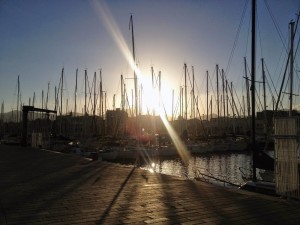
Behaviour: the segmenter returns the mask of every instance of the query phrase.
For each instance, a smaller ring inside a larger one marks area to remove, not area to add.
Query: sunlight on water
[[[216,153],[212,154],[193,155],[186,165],[181,159],[162,159],[154,161],[144,166],[143,168],[150,171],[170,175],[175,176],[187,179],[194,179],[199,171],[202,175],[203,174],[221,179],[238,185],[244,182],[242,175],[250,176],[251,164],[251,154],[224,153]],[[242,174],[239,167],[242,167],[246,174]]]

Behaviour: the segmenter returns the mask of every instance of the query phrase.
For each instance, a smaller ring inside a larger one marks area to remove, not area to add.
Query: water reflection
[[[252,167],[251,162],[251,154],[239,153],[210,153],[212,154],[193,155],[186,164],[179,158],[171,159],[156,159],[141,167],[144,169],[155,172],[174,176],[181,177],[187,179],[192,179],[196,177],[198,172],[224,180],[239,185],[243,183],[242,173],[239,168],[242,167],[244,172],[249,174],[244,174],[245,176],[249,175]]]

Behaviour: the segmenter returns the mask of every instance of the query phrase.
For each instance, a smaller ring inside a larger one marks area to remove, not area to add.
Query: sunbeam
[[[174,144],[179,155],[185,164],[187,164],[188,163],[191,156],[190,152],[188,151],[186,145],[182,142],[180,138],[175,131],[168,121],[162,108],[160,108],[160,115],[161,119],[169,134]]]
[[[138,78],[141,77],[141,73],[140,69],[136,66],[133,56],[122,34],[121,33],[119,28],[110,12],[109,8],[106,5],[104,1],[91,0],[97,15],[101,21],[104,21],[104,24],[106,28],[109,32],[125,58],[128,62],[130,66],[135,72]]]

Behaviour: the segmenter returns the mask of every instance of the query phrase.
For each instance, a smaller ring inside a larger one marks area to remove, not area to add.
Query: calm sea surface
[[[157,159],[149,162],[142,166],[142,168],[150,171],[179,177],[187,179],[192,179],[198,177],[204,178],[209,182],[215,183],[216,180],[211,177],[213,177],[232,183],[239,185],[245,182],[243,179],[243,176],[249,177],[251,175],[252,163],[252,158],[251,153],[213,153],[197,155],[193,155],[187,164],[184,164],[180,158],[166,159]],[[220,184],[223,182],[216,182]],[[259,172],[258,175],[259,178]]]

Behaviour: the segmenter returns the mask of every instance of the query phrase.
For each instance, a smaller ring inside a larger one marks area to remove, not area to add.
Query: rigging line
[[[233,90],[235,94],[239,104],[240,108],[243,108],[238,96],[237,92],[234,86],[233,85]]]
[[[256,97],[257,100],[258,98],[258,102],[256,102],[256,105],[258,105],[260,111],[262,111],[263,107],[262,103],[260,99],[260,96],[256,88],[255,91],[257,99]]]
[[[247,7],[247,5],[249,0],[246,0],[243,10],[239,25],[237,30],[237,34],[236,34],[233,47],[231,51],[229,59],[227,65],[225,74],[228,74],[232,60],[237,44],[237,42],[239,38],[240,33],[243,21],[244,21],[245,14]]]
[[[257,27],[259,39],[260,50],[261,54],[261,58],[263,58],[262,43],[260,28],[259,23],[258,16],[257,19]]]
[[[201,94],[202,92],[201,93],[202,89],[200,91],[198,85],[197,86],[197,82],[195,79],[196,92],[198,96],[200,92]],[[200,101],[202,108],[205,109],[204,105],[203,104],[202,99],[200,96],[198,103],[199,105],[199,101]],[[195,92],[194,90],[194,94],[195,96]]]
[[[289,75],[285,85],[284,92],[283,93],[287,94],[288,92],[287,91],[290,78],[290,77]],[[280,100],[281,103],[281,107],[283,111],[284,109],[284,108],[282,104],[283,100],[284,102],[285,96],[286,95],[282,95],[281,98],[281,102]]]
[[[278,93],[274,84],[273,79],[272,79],[269,71],[267,66],[265,62],[264,61],[264,65],[266,72],[267,70],[267,74],[268,74],[271,81],[271,82],[276,94],[276,97],[278,97]]]
[[[250,18],[248,23],[248,27],[247,31],[248,29],[246,44],[245,54],[244,54],[246,57],[248,49],[248,45],[250,37],[251,27],[251,20]]]
[[[176,115],[178,111],[179,105],[178,107],[179,103],[179,99],[178,98],[173,112],[174,118],[175,120],[176,116]]]
[[[233,86],[234,91],[233,89],[231,95],[234,99],[233,91],[234,92],[238,101],[240,107],[242,108],[239,98],[235,89],[234,88]],[[229,80],[227,78],[226,74],[224,74],[224,78],[229,82]],[[236,105],[237,104],[234,104],[236,108],[237,112],[238,111]]]
[[[232,84],[232,89],[229,85],[229,90],[230,94],[233,98],[233,105],[236,111],[238,117],[240,117],[239,113],[239,109],[238,111],[236,104],[234,100],[233,92],[234,90],[233,91],[234,87]]]
[[[295,51],[294,58],[296,58],[298,52],[300,40],[300,36],[298,39],[298,41]],[[295,31],[296,33],[296,30]],[[295,35],[294,34],[294,36],[295,36]]]
[[[55,101],[55,108],[58,108],[59,104],[59,98],[58,97],[60,92],[59,92],[61,88],[60,89],[61,83],[61,77],[60,79],[57,91],[55,98],[56,98]]]
[[[93,105],[92,96],[92,92],[89,82],[89,78],[87,81],[88,85],[88,89],[89,95],[88,108],[90,105],[89,104],[91,104],[92,107]]]
[[[290,59],[291,54],[290,53],[289,51],[287,55],[288,55],[286,66],[285,69],[283,76],[283,79],[281,84],[280,89],[278,100],[276,104],[275,112],[276,110],[277,112],[278,104],[280,102],[278,102],[280,99],[280,97],[284,83],[285,78],[286,74]],[[299,18],[299,14],[298,16],[296,26],[297,29]],[[293,39],[294,39],[295,35],[295,32],[292,38]]]
[[[216,101],[215,90],[214,89],[214,85],[212,83],[211,77],[209,74],[209,79],[210,83],[211,87],[210,85],[213,94],[211,95],[213,96],[215,101]],[[216,73],[216,69],[215,67],[213,74],[214,76]]]
[[[271,100],[270,98],[271,101],[271,105],[274,98],[275,98],[273,92],[269,83],[267,77],[265,77],[266,83],[268,87],[269,92],[271,96]]]
[[[299,75],[297,70],[296,69],[296,73],[298,80],[300,80]],[[298,89],[297,93],[299,93],[300,91],[300,85],[298,85]]]
[[[66,72],[64,69],[64,80],[65,90],[64,88],[66,95],[67,99],[70,99],[70,97],[68,89],[66,76]]]
[[[276,29],[282,43],[285,49],[287,54],[288,54],[288,50],[287,47],[284,42],[282,33],[274,16],[273,13],[272,13],[268,3],[267,0],[264,0],[264,2],[269,13]]]
[[[198,107],[197,105],[196,110],[199,116],[200,124],[202,126],[203,130],[205,136],[208,137],[208,133],[207,129],[204,125],[203,122],[203,118],[202,120],[201,115]]]
[[[127,91],[126,91],[125,95],[127,102],[129,110],[130,116],[133,117],[133,109],[131,109],[131,106],[128,98]]]

